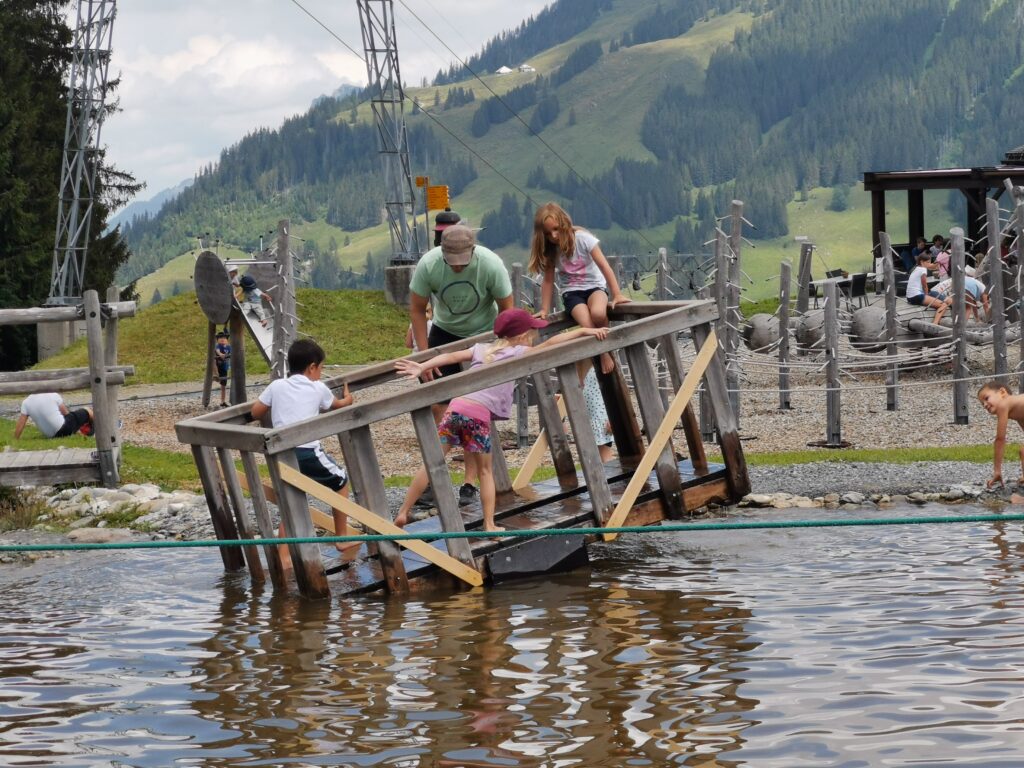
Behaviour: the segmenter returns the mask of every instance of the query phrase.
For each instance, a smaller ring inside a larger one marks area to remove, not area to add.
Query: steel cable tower
[[[104,102],[107,88],[113,24],[116,13],[116,0],[79,0],[67,96],[68,106],[50,292],[47,305],[80,304],[92,216],[96,175],[99,162],[99,135],[105,111]]]
[[[400,73],[395,29],[393,0],[358,0],[358,4],[370,93],[370,101],[378,131],[385,178],[386,207],[388,216],[392,248],[392,264],[414,263],[422,253],[414,206],[415,196],[411,174],[406,126],[404,118],[404,94]]]

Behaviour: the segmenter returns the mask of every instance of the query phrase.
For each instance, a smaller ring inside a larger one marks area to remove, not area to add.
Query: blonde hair
[[[488,363],[492,362],[497,353],[506,348],[512,346],[512,340],[508,338],[497,338],[495,341],[488,345],[483,356],[483,362]]]
[[[559,257],[569,257],[575,249],[575,228],[568,213],[556,203],[548,202],[538,208],[535,214],[531,244],[531,253],[528,267],[529,273],[542,274],[555,266]],[[544,232],[544,222],[550,218],[557,224],[557,242],[550,242]]]

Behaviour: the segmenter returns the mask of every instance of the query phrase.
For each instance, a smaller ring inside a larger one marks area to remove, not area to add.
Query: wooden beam
[[[233,510],[237,528],[242,538],[249,539],[255,538],[249,518],[240,482],[229,449],[218,449],[217,453],[220,464],[222,478],[227,488],[227,496]],[[256,546],[251,545],[243,548],[243,553],[253,581],[261,583],[265,582],[265,576]]]
[[[642,458],[616,507],[607,522],[605,527],[618,527],[626,519],[630,509],[648,478],[684,409],[696,391],[704,373],[717,353],[717,337],[712,329],[703,344],[692,366],[668,408],[664,418],[656,433],[650,438],[647,450]],[[608,533],[603,536],[606,541],[613,541],[618,534]]]
[[[86,372],[60,378],[50,379],[11,381],[5,381],[0,376],[0,395],[27,394],[46,392],[64,392],[90,388],[92,383],[92,376]],[[107,374],[107,384],[114,385],[125,384],[125,373],[117,371]]]
[[[104,350],[104,339],[102,325],[102,311],[98,294],[95,290],[86,290],[84,294],[84,311],[86,324],[93,417],[93,432],[97,447],[101,482],[108,488],[117,488],[120,480],[115,451],[118,447],[117,423],[113,418],[109,402],[110,392],[107,385],[106,360]]]
[[[400,535],[407,532],[388,520],[319,484],[287,465],[280,465],[281,476],[284,481],[298,489],[344,512],[350,517],[363,525],[364,529],[387,535]],[[482,586],[484,580],[478,571],[443,552],[425,541],[414,539],[397,542],[402,546],[417,554],[442,569],[473,586]],[[448,539],[447,541],[465,541],[465,539]]]
[[[32,325],[51,322],[69,322],[81,320],[80,307],[72,306],[63,306],[59,307],[49,307],[18,309],[0,309],[0,326],[17,325]],[[120,318],[133,317],[136,312],[136,302],[118,302],[113,304],[105,304],[104,308],[114,315]]]
[[[335,528],[333,520],[333,516],[326,514],[312,506],[307,506],[311,521],[315,527],[325,530],[333,535],[335,534]],[[267,501],[274,504],[278,504],[277,494],[270,483],[261,479],[259,485]],[[244,490],[252,495],[254,486],[246,476],[238,475],[239,481]],[[271,528],[272,535],[276,535],[276,530]],[[262,529],[260,534],[266,536]]]
[[[589,411],[584,400],[575,363],[558,367],[558,374],[569,420],[572,427],[577,453],[586,483],[595,521],[600,526],[608,517],[613,507],[613,501],[604,468],[591,424]]]
[[[295,538],[312,538],[315,534],[309,515],[305,513],[308,508],[307,496],[292,483],[284,478],[290,469],[300,476],[294,451],[275,456],[267,456],[267,465],[278,500],[279,511],[286,535]],[[288,545],[297,584],[302,595],[310,599],[329,598],[330,590],[319,547],[313,543],[293,543]]]
[[[12,372],[0,372],[0,382],[29,382],[44,381],[80,375],[88,375],[89,367],[77,367],[75,368],[43,369]],[[106,371],[109,379],[116,373],[120,373],[126,376],[134,375],[136,369],[131,365],[106,365]]]
[[[193,445],[192,452],[203,487],[205,497],[217,538],[223,540],[238,538],[238,533],[228,509],[224,487],[221,483],[211,448]],[[244,557],[236,546],[220,546],[219,550],[226,570],[231,571],[241,570],[244,565]]]
[[[528,453],[524,462],[512,484],[512,491],[521,490],[530,485],[533,476],[543,460],[544,456],[548,449],[547,429],[541,429],[536,441]],[[566,416],[565,405],[561,395],[554,395],[560,422]]]
[[[689,402],[682,413],[682,424],[692,465],[697,476],[702,476],[708,474],[708,464],[697,418]],[[678,391],[685,377],[686,370],[676,336],[672,334],[661,338],[659,347],[664,354],[673,389]]]
[[[267,502],[268,498],[258,468],[254,454],[247,452],[240,453],[245,475],[239,477],[239,484],[250,494],[258,529],[262,538],[273,539],[277,532],[272,520]],[[264,553],[274,587],[283,590],[287,587],[287,579],[282,567],[277,544],[264,545]]]

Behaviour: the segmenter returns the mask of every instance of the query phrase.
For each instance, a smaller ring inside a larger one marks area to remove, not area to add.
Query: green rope
[[[137,549],[190,548],[292,544],[319,544],[415,540],[433,541],[442,539],[530,537],[568,535],[600,535],[608,533],[659,533],[672,532],[842,527],[995,522],[1024,522],[1024,514],[985,514],[981,515],[893,518],[874,519],[870,518],[747,522],[717,522],[640,526],[557,528],[534,530],[507,530],[499,532],[487,532],[480,530],[457,532],[435,532],[392,534],[375,534],[322,537],[284,537],[280,538],[179,541],[175,540],[104,543],[24,544],[0,545],[0,552],[12,552]]]

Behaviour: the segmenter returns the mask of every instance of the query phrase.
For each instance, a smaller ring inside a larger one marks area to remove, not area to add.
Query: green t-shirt
[[[464,338],[492,330],[498,311],[495,301],[511,295],[512,289],[508,272],[499,256],[483,246],[476,245],[473,258],[461,272],[456,273],[444,261],[440,247],[433,248],[419,259],[409,287],[416,294],[425,298],[435,297],[433,323],[453,335]]]

